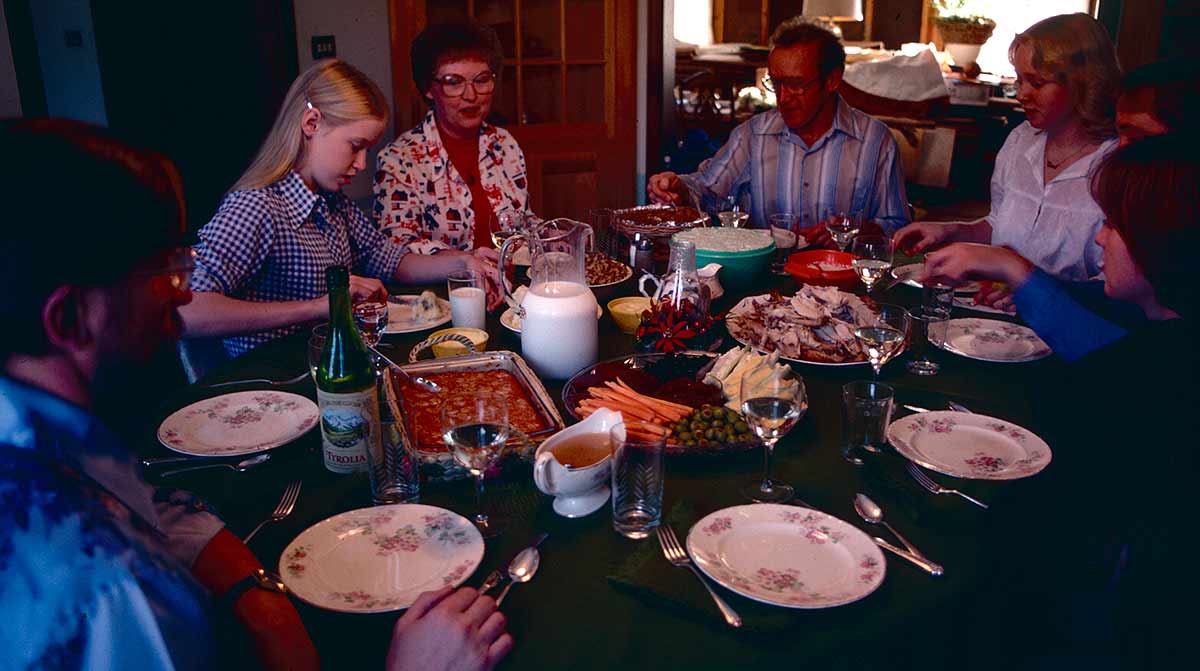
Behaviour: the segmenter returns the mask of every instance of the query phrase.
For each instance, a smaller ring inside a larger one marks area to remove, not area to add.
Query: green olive
[[[714,415],[714,411],[710,408],[707,407],[702,410],[700,414],[703,419],[712,419]]]
[[[710,445],[710,442],[706,439],[701,438],[701,439],[697,441],[697,445],[701,447],[706,447]]]
[[[684,441],[688,441],[692,439],[693,435],[690,431],[686,431],[679,434],[679,439]]]
[[[711,425],[714,428],[725,428],[726,423],[720,419],[714,419]]]
[[[738,421],[734,426],[735,430],[740,433],[744,433],[749,431],[748,424],[744,421]]]

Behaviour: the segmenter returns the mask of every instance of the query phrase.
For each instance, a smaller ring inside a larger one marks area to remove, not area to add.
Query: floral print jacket
[[[381,229],[394,240],[419,253],[433,253],[442,249],[470,250],[473,245],[475,225],[488,226],[489,222],[476,222],[471,206],[472,198],[468,184],[454,167],[440,137],[432,110],[420,125],[401,135],[379,153],[374,183],[375,200],[374,213]],[[516,141],[506,130],[484,123],[480,130],[479,149],[481,183],[494,212],[517,211],[529,213],[528,183],[524,156]]]

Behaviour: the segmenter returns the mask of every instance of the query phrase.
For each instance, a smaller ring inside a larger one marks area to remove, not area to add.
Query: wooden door
[[[513,134],[526,156],[533,210],[543,217],[568,216],[586,221],[587,210],[598,207],[625,207],[634,205],[636,172],[636,0],[390,0],[394,103],[398,130],[408,128],[422,120],[427,108],[411,79],[410,41],[429,23],[470,17],[495,29],[505,50],[503,70],[493,108],[493,120]]]

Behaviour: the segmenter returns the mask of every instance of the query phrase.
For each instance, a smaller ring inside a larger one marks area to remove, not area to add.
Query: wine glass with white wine
[[[857,213],[840,212],[832,209],[826,212],[823,218],[825,226],[830,235],[838,246],[839,250],[845,252],[848,246],[861,229],[861,220]]]
[[[742,378],[740,389],[742,403],[741,410],[746,422],[764,445],[763,477],[759,481],[749,483],[741,489],[741,493],[750,500],[762,503],[782,503],[794,498],[794,490],[790,485],[774,482],[770,476],[770,459],[776,444],[803,416],[807,410],[808,404],[803,380],[788,367],[770,367],[762,366],[746,373]]]
[[[877,379],[883,366],[902,351],[909,332],[910,316],[907,310],[897,305],[878,304],[875,323],[857,327],[853,333],[859,340]]]
[[[476,514],[473,521],[483,537],[492,538],[500,533],[500,524],[484,512],[482,503],[484,474],[496,463],[510,434],[507,402],[504,397],[490,393],[476,392],[446,399],[441,410],[441,426],[443,439],[448,446],[454,459],[476,478]]]
[[[525,231],[529,223],[524,212],[510,210],[492,214],[489,223],[489,232],[492,242],[496,249],[500,249],[507,239]]]
[[[852,265],[857,275],[866,287],[868,295],[880,280],[887,276],[893,265],[893,252],[890,241],[887,237],[879,235],[859,235],[854,238],[851,247],[851,252],[855,257],[852,261]]]

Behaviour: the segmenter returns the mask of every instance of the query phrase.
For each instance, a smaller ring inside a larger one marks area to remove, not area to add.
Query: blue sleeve
[[[1102,318],[1073,299],[1065,284],[1060,282],[1041,270],[1035,269],[1029,278],[1014,291],[1014,300],[1019,315],[1060,357],[1069,362],[1074,361],[1125,336],[1127,330]]]

